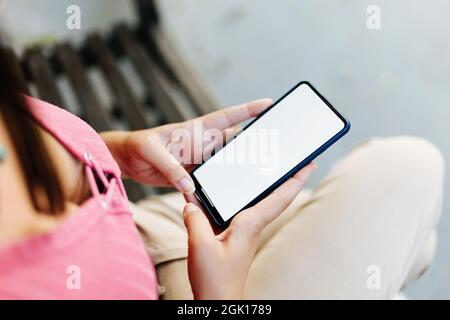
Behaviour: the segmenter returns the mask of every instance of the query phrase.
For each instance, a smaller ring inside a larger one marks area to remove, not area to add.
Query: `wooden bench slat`
[[[124,186],[126,190],[127,195],[130,201],[135,202],[136,202],[143,199],[147,196],[149,195],[144,190],[141,185],[136,182],[132,180],[123,180]],[[154,193],[149,193],[152,194]]]
[[[165,117],[167,122],[178,122],[195,117],[197,114],[189,104],[183,102],[181,98],[177,94],[169,79],[164,75],[154,61],[152,61],[142,46],[130,30],[126,26],[122,25],[115,29],[115,35],[119,45],[126,55],[131,61],[134,66],[136,71],[139,75],[149,91],[153,94],[157,107]]]
[[[84,67],[74,48],[69,43],[64,43],[56,46],[55,51],[56,57],[62,69],[66,72],[74,90],[78,101],[88,122],[99,132],[109,130],[112,128],[110,116],[100,102],[87,75]]]
[[[157,8],[154,0],[135,0],[136,11],[139,17],[140,21],[141,24],[150,25],[155,25],[159,24],[160,20]]]
[[[0,50],[5,54],[7,58],[12,64],[13,73],[15,74],[19,83],[19,91],[25,94],[29,94],[29,90],[27,82],[27,77],[26,73],[22,67],[22,65],[20,61],[14,51],[10,48],[4,46],[0,46]]]
[[[41,48],[36,47],[26,50],[24,58],[24,62],[27,68],[29,74],[39,94],[40,98],[56,106],[63,107],[64,103],[62,96],[57,86],[57,82],[51,68],[50,64],[41,49]]]
[[[198,111],[200,115],[206,114],[218,110],[217,102],[207,91],[199,76],[186,62],[177,52],[178,52],[168,37],[162,32],[160,28],[151,27],[147,29],[146,36],[146,41],[148,41],[154,49],[159,57],[162,64],[166,67],[167,71],[178,83],[190,100],[193,105]]]
[[[134,130],[138,130],[156,126],[158,122],[156,118],[152,119],[151,123],[147,123],[143,106],[138,102],[124,77],[116,65],[116,62],[106,43],[101,38],[99,35],[95,34],[88,37],[86,44],[86,48],[98,64],[103,74],[106,81],[110,87],[112,92],[128,123],[130,128]]]

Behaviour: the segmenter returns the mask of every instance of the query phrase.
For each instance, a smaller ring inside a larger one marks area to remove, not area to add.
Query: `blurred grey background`
[[[224,106],[263,97],[277,98],[300,80],[309,80],[340,110],[353,122],[352,133],[319,160],[321,172],[315,176],[314,184],[325,175],[332,163],[345,154],[355,142],[374,136],[415,135],[427,138],[440,147],[450,167],[450,131],[448,125],[450,118],[450,23],[448,17],[450,2],[445,0],[405,0],[401,1],[377,0],[195,0],[159,0],[164,26],[188,61],[200,72]],[[12,36],[18,47],[34,43],[51,43],[58,39],[68,38],[78,43],[85,32],[95,29],[107,30],[114,22],[126,20],[133,24],[135,20],[130,2],[123,0],[2,0],[0,12],[0,21]],[[450,246],[449,189],[447,178],[444,211],[439,228],[439,245],[435,262],[422,279],[406,291],[410,298],[450,298]],[[78,4],[82,10],[82,31],[72,31],[66,28],[66,9],[69,4]],[[365,24],[368,16],[366,12],[368,5],[378,5],[381,10],[381,30],[369,30]]]

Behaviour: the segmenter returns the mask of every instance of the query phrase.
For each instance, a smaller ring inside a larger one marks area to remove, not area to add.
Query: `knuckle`
[[[166,165],[166,170],[169,175],[173,176],[173,178],[176,178],[181,175],[181,172],[179,172],[179,168],[180,164],[174,161],[177,161],[174,159],[173,161],[169,161]]]
[[[291,201],[290,197],[288,196],[284,193],[281,193],[276,191],[273,193],[275,198],[276,198],[279,203],[282,210],[283,211],[290,205]]]
[[[303,174],[298,174],[300,175],[295,175],[291,178],[294,186],[293,187],[297,189],[302,189],[306,181],[307,177]]]

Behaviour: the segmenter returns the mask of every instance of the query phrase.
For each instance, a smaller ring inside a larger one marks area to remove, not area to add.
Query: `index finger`
[[[204,125],[206,129],[212,128],[222,130],[232,127],[254,117],[258,116],[262,112],[273,103],[272,99],[265,98],[251,102],[227,108],[206,115],[200,118]]]

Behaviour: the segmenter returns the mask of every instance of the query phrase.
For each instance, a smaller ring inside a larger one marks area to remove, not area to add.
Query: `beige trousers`
[[[288,210],[264,231],[260,246],[249,274],[244,298],[253,299],[391,299],[405,286],[425,271],[432,259],[436,245],[436,227],[441,211],[444,174],[444,162],[441,153],[431,144],[422,139],[410,137],[375,138],[357,146],[345,158],[335,165],[328,176],[315,190],[302,192]],[[136,222],[140,230],[148,251],[156,266],[163,299],[192,299],[187,273],[187,239],[182,217],[183,199],[180,194],[170,194],[165,196],[152,197],[132,206]]]

